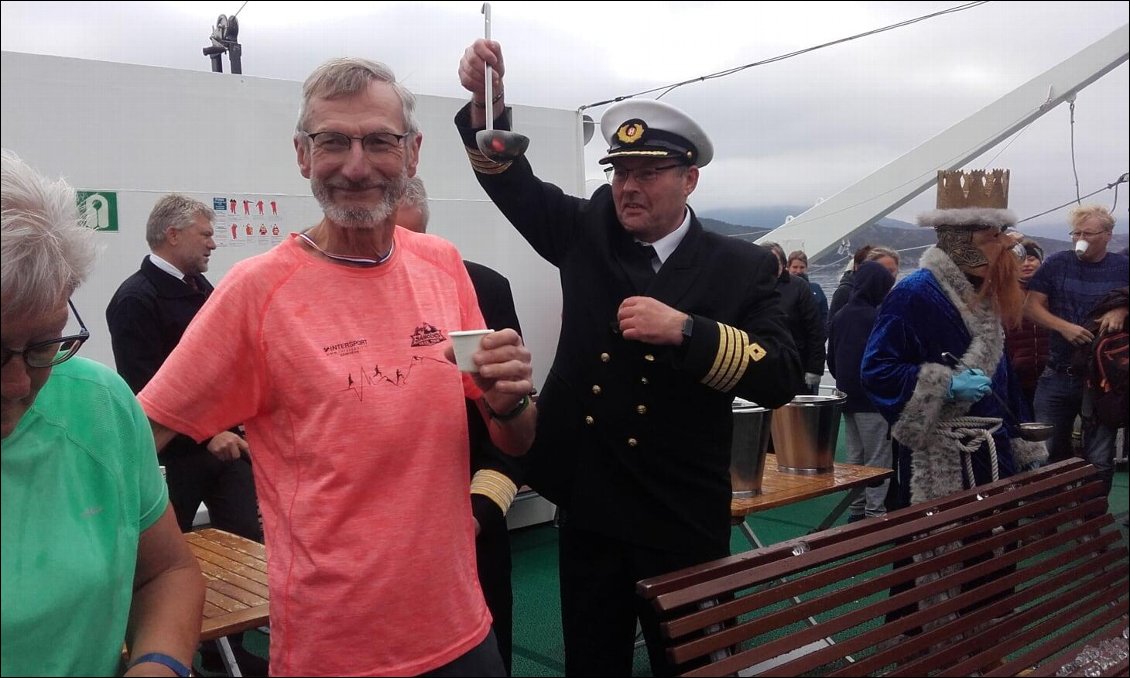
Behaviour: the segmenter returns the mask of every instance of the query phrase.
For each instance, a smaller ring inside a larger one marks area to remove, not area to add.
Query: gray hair
[[[48,313],[58,308],[86,278],[98,254],[93,232],[79,218],[74,189],[63,179],[51,180],[39,174],[12,152],[4,149],[2,153],[2,238],[0,242],[0,286],[2,290],[0,315],[6,323],[9,319]]]
[[[406,189],[402,200],[402,204],[413,207],[418,211],[425,226],[426,226],[430,219],[430,211],[428,205],[428,197],[426,189],[422,180],[418,175],[407,179]]]
[[[302,137],[307,130],[310,102],[316,98],[335,99],[351,96],[360,92],[373,82],[381,82],[390,84],[402,102],[405,133],[414,134],[419,133],[419,126],[415,116],[415,96],[407,89],[397,82],[394,72],[387,66],[381,63],[361,58],[335,58],[324,63],[312,72],[303,85],[303,96],[294,138]]]
[[[215,214],[212,208],[202,202],[183,195],[174,193],[164,196],[157,201],[149,215],[146,228],[146,240],[151,249],[155,249],[167,240],[166,230],[171,227],[179,232],[193,225],[199,216],[207,218],[210,224],[214,223]]]
[[[889,257],[893,259],[896,264],[900,263],[900,255],[896,250],[883,246],[873,246],[866,256],[864,261],[875,261],[881,258]]]

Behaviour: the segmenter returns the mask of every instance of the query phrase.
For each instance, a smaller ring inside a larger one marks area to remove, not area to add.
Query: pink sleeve
[[[248,420],[263,409],[264,380],[267,372],[263,363],[261,320],[269,294],[265,284],[249,272],[247,266],[237,265],[224,279],[189,326],[178,345],[152,380],[137,396],[147,415],[154,421],[193,438],[199,442],[235,425]]]

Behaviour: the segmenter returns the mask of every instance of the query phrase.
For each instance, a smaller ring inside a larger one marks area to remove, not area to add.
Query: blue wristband
[[[183,664],[175,658],[166,654],[155,652],[151,652],[140,656],[130,662],[127,668],[131,668],[142,663],[155,663],[163,665],[173,671],[175,675],[184,678],[191,676],[191,669]]]

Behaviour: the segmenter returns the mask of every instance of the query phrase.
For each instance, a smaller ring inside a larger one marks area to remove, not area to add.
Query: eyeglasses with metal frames
[[[55,366],[73,357],[85,341],[89,339],[90,334],[72,302],[68,299],[68,305],[80,327],[79,334],[66,336],[44,341],[29,344],[22,349],[16,350],[5,347],[0,347],[0,366],[6,366],[14,355],[19,355],[29,368],[43,368]]]
[[[662,172],[672,169],[685,166],[681,162],[668,165],[653,167],[646,167],[633,169],[611,166],[605,170],[606,175],[610,175],[613,182],[623,184],[630,176],[634,177],[637,183],[644,185],[654,183]]]
[[[361,137],[354,137],[335,131],[326,131],[310,133],[304,131],[303,134],[310,139],[315,150],[327,154],[342,154],[349,151],[354,140],[360,141],[363,150],[370,155],[383,155],[399,150],[404,141],[411,133],[374,132]]]
[[[1105,230],[1095,231],[1090,231],[1072,230],[1068,234],[1071,238],[1090,237],[1094,237],[1108,233],[1109,232]]]

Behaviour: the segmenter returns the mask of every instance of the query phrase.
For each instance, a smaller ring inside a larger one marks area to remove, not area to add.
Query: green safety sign
[[[80,218],[84,219],[87,226],[95,230],[118,232],[119,225],[116,193],[111,191],[77,191],[77,201]]]

